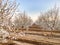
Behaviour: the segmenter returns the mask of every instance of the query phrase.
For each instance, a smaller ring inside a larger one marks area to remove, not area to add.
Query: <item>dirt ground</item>
[[[18,36],[20,35],[16,36],[17,34],[14,33],[10,36],[15,37],[17,38],[15,39],[6,39],[9,41],[6,43],[0,43],[0,45],[60,45],[60,37],[52,37],[41,35],[47,33],[45,32],[37,32],[27,31],[26,30],[25,35],[21,36]],[[60,33],[54,33],[52,34],[60,36]],[[49,33],[48,31],[47,34]]]

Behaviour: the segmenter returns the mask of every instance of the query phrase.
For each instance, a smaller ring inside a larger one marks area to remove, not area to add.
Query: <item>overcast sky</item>
[[[60,4],[60,0],[16,0],[19,4],[20,2],[20,8],[19,6],[20,11],[26,11],[27,14],[32,17],[33,20],[36,20],[38,15],[41,13],[39,12],[43,12],[53,7],[54,7],[55,3],[58,7]]]

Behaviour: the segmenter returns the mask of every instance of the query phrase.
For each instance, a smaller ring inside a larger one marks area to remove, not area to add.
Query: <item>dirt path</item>
[[[54,39],[56,38],[50,38],[43,36],[30,34],[26,34],[25,36],[18,36],[15,41],[15,39],[9,41],[13,41],[11,42],[17,45],[60,45],[60,38],[58,39],[59,38]],[[9,45],[9,44],[8,43],[8,45]]]
[[[0,45],[35,45],[33,44],[32,44],[24,42],[12,40],[6,40],[9,42],[5,43],[1,43],[0,41]]]
[[[19,41],[32,44],[38,45],[42,45],[40,44],[45,45],[43,44],[48,45],[56,45],[54,44],[60,45],[60,39],[56,40],[57,39],[51,39],[53,38],[49,39],[46,37],[34,35],[27,35],[23,37],[21,37],[16,41]]]
[[[13,41],[13,43],[16,43],[18,45],[33,45],[35,44],[25,43],[25,42]]]
[[[46,37],[35,35],[25,35],[27,36],[20,37],[16,40],[9,40],[8,45],[13,45],[11,44],[18,45],[60,45],[60,39],[49,39]],[[11,42],[11,43],[10,44],[10,42]],[[6,43],[6,45],[7,45],[7,44]]]

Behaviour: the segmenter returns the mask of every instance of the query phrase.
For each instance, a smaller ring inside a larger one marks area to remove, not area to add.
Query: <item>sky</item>
[[[27,15],[31,16],[31,17],[33,20],[34,22],[40,14],[40,12],[44,12],[48,10],[49,9],[53,8],[55,4],[56,5],[59,6],[60,4],[60,0],[16,0],[16,2],[20,3],[19,9],[20,11],[24,11],[28,14]]]

